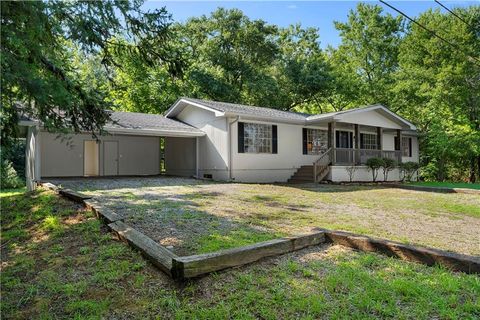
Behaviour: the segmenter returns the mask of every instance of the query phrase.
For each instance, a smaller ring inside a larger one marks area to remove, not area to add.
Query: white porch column
[[[197,179],[201,178],[199,176],[199,137],[196,137],[196,148],[195,146],[196,152],[195,169],[196,174],[195,174]]]
[[[25,154],[25,166],[26,186],[28,191],[33,191],[36,187],[36,181],[40,179],[40,153],[38,139],[38,135],[39,129],[35,126],[28,126],[26,145]]]

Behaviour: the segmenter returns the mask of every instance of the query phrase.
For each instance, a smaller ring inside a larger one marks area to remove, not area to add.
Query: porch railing
[[[333,148],[333,158],[332,162],[336,164],[365,164],[368,159],[376,157],[381,158],[389,158],[394,160],[398,163],[402,162],[401,161],[401,151],[379,150],[364,149],[342,148]]]
[[[317,182],[323,179],[328,172],[329,166],[331,164],[332,160],[332,148],[328,148],[313,164],[313,178],[314,182]]]

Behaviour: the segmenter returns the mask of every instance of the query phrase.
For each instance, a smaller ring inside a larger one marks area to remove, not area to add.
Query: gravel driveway
[[[124,217],[126,222],[172,250],[179,255],[209,252],[248,244],[288,235],[307,233],[318,227],[355,232],[371,236],[469,254],[480,255],[480,241],[478,235],[480,228],[480,200],[478,195],[458,194],[446,194],[377,187],[317,185],[292,185],[219,183],[176,177],[141,177],[137,178],[62,179],[49,181],[55,184],[88,194]]]

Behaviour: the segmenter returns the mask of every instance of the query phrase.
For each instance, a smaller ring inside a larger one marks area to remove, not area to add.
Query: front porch
[[[337,122],[328,122],[328,140],[327,145],[331,153],[329,159],[331,165],[358,165],[365,164],[368,159],[376,157],[381,158],[388,158],[394,160],[398,163],[402,163],[402,153],[401,149],[402,133],[401,129],[395,129]]]
[[[313,163],[312,169],[313,181],[316,182],[326,179],[332,178],[332,167],[342,168],[345,171],[347,167],[357,166],[368,171],[368,169],[365,165],[370,158],[386,158],[394,160],[396,164],[403,163],[403,157],[412,157],[412,142],[411,138],[405,139],[402,133],[402,129],[395,128],[356,124],[334,121],[327,123],[328,128],[326,134],[321,135],[320,140],[310,139],[312,147],[306,146],[310,149],[315,151],[319,154],[319,158]],[[324,146],[321,148],[315,148],[315,146]]]

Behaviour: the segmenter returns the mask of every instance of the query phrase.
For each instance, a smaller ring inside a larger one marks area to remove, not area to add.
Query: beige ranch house
[[[377,105],[326,114],[310,115],[258,107],[188,98],[181,98],[162,115],[121,112],[111,112],[112,122],[104,127],[108,134],[95,139],[89,134],[62,135],[46,132],[37,122],[24,118],[19,124],[27,127],[27,182],[31,184],[44,178],[55,177],[142,176],[164,174],[222,181],[258,182],[317,182],[323,180],[338,181],[348,181],[349,177],[346,168],[356,165],[353,181],[372,181],[372,175],[364,164],[370,157],[388,157],[400,162],[412,161],[419,162],[419,152],[416,126],[381,105]],[[401,179],[399,169],[394,169],[389,175],[389,180],[393,181]]]

